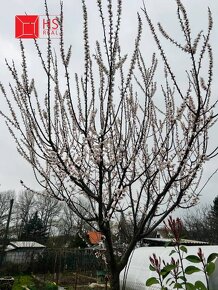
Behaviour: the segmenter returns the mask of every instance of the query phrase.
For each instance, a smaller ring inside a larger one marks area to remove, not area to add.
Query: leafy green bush
[[[24,285],[29,286],[27,287],[31,289],[32,290],[37,290],[33,288],[31,288],[31,285],[34,285],[34,282],[31,276],[29,275],[17,275],[19,276],[15,276],[15,281],[12,289],[15,290],[19,290],[23,288],[20,288]]]

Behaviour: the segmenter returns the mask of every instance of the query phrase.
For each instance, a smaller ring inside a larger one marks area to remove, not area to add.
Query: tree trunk
[[[110,285],[110,289],[113,290],[120,290],[119,278],[119,274],[121,274],[116,272],[118,271],[113,271],[113,269],[111,269]]]

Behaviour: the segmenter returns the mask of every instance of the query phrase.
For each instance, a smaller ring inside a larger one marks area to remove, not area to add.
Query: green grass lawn
[[[15,280],[12,290],[19,290],[23,289],[22,286],[26,286],[32,290],[37,290],[36,286],[33,279],[30,275],[20,275],[18,276],[14,276]]]

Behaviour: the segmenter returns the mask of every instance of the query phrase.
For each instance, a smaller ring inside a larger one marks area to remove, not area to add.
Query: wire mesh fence
[[[38,251],[34,250],[21,250],[8,253],[4,253],[2,260],[3,261],[0,268],[1,272],[5,272],[7,274],[12,274],[17,272],[50,273],[61,273],[69,271],[72,272],[91,272],[95,273],[100,270],[104,269],[105,267],[103,260],[99,256],[99,249],[98,251],[98,255],[96,255],[96,251],[92,249],[67,249],[63,248],[59,249],[47,249],[42,250]]]

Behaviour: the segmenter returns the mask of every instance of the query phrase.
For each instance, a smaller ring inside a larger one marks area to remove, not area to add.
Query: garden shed
[[[149,268],[150,262],[149,258],[154,252],[158,258],[159,257],[166,262],[170,263],[171,257],[177,258],[176,254],[169,256],[174,247],[166,247],[141,247],[134,250],[125,269],[121,272],[120,279],[121,289],[130,290],[161,290],[161,287],[159,285],[155,285],[148,287],[146,285],[146,280],[151,277],[155,276],[155,272],[151,271]],[[218,258],[215,263],[216,267],[214,273],[210,277],[209,281],[211,290],[218,290]],[[206,259],[212,253],[218,253],[218,245],[213,246],[205,245],[200,246],[202,250]],[[199,280],[205,283],[205,278],[203,272],[194,273],[188,277],[188,282],[194,283],[195,281]],[[188,255],[196,255],[198,251],[199,246],[187,246]],[[192,264],[184,259],[184,267]],[[169,287],[168,289],[174,289]]]
[[[10,242],[6,248],[5,253],[4,262],[6,263],[11,262],[9,263],[19,264],[28,263],[32,261],[37,259],[40,254],[42,254],[42,253],[45,248],[45,246],[36,242],[32,241],[17,241],[15,242]]]

